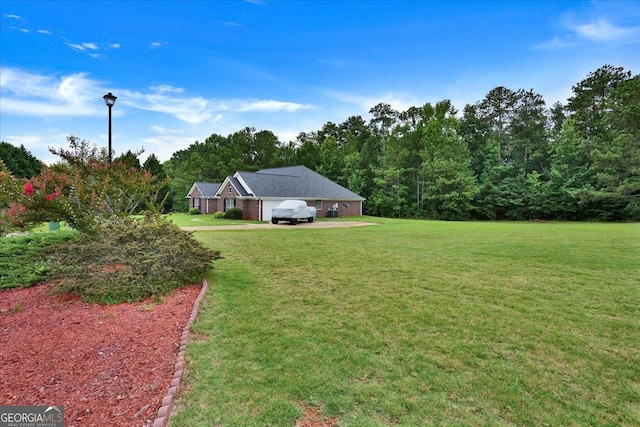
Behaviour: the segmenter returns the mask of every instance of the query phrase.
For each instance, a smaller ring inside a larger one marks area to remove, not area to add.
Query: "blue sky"
[[[116,156],[128,150],[145,149],[142,160],[152,153],[165,162],[175,152],[216,133],[224,136],[247,127],[273,131],[284,143],[295,139],[299,132],[319,130],[328,120],[339,124],[354,114],[369,120],[368,109],[383,101],[400,111],[450,98],[458,109],[480,100],[495,86],[537,91],[550,106],[571,96],[571,87],[604,64],[621,66],[637,75],[640,71],[640,1],[265,1],[5,1],[0,1],[0,140],[23,146],[47,163],[58,160],[48,152],[48,147],[67,147],[66,137],[71,134],[101,146],[107,145],[108,111],[101,96],[110,91],[119,98],[113,108],[113,146]]]

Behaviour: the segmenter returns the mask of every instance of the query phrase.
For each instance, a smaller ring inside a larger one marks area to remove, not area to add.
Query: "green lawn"
[[[224,254],[209,277],[210,289],[192,331],[194,339],[187,348],[188,369],[178,402],[180,411],[172,416],[172,426],[292,426],[305,405],[319,409],[323,415],[337,417],[341,426],[498,425],[562,426],[603,425],[640,425],[640,226],[636,224],[542,223],[466,223],[399,220],[380,220],[381,226],[323,229],[279,229],[197,232],[196,237]]]
[[[214,226],[237,225],[252,223],[261,223],[258,221],[239,220],[219,219],[215,219],[213,215],[211,214],[192,215],[185,213],[172,213],[168,215],[172,222],[179,226]]]

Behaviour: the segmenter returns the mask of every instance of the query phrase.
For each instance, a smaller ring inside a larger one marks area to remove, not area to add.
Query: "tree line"
[[[168,176],[170,193],[164,205],[165,210],[187,211],[186,194],[194,181],[219,182],[236,171],[250,171],[281,166],[304,165],[365,197],[364,213],[368,215],[456,220],[478,219],[533,220],[590,220],[619,221],[640,219],[640,77],[620,67],[604,65],[572,87],[572,94],[565,104],[557,102],[548,108],[542,96],[533,90],[514,90],[501,86],[494,88],[481,100],[465,106],[460,113],[448,99],[398,111],[382,102],[370,109],[371,118],[366,122],[361,116],[351,116],[339,124],[327,121],[320,130],[299,133],[295,141],[282,142],[270,131],[248,127],[225,137],[214,133],[203,142],[197,141],[162,164],[152,154],[142,166],[134,153],[129,152],[116,159],[132,167],[148,170],[162,179]]]
[[[238,170],[252,171],[264,168],[301,164],[311,168],[366,198],[364,214],[394,217],[413,217],[452,220],[482,219],[531,220],[640,220],[640,77],[620,67],[605,65],[574,86],[566,104],[556,103],[549,108],[541,95],[532,90],[513,90],[500,86],[493,89],[480,101],[468,105],[460,112],[447,100],[399,111],[384,103],[373,106],[368,123],[360,116],[353,116],[338,124],[327,122],[320,130],[300,133],[294,141],[282,144],[272,132],[248,127],[226,137],[216,134],[175,153],[163,166],[171,179],[174,208],[185,209],[187,201],[181,200],[194,181],[221,181]]]

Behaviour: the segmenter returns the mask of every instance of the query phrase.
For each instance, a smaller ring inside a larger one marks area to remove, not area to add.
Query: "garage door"
[[[282,201],[278,201],[263,201],[263,214],[262,221],[269,221],[271,220],[272,208],[273,208],[279,205]]]

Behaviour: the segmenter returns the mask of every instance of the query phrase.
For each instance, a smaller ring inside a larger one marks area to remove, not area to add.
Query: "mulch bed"
[[[94,426],[151,426],[171,382],[181,336],[202,286],[190,286],[178,290],[158,303],[151,301],[110,305],[84,303],[72,294],[50,295],[50,284],[35,287],[0,292],[0,405],[21,406],[25,405],[64,406],[65,427]]]

